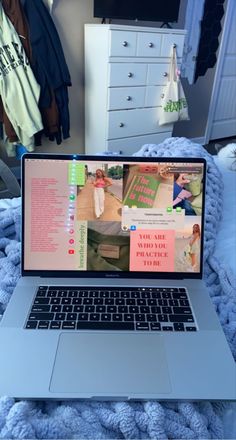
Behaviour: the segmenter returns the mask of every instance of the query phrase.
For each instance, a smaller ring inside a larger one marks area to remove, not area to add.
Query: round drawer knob
[[[151,48],[153,47],[153,43],[151,41],[149,44],[150,49]]]
[[[124,123],[122,121],[119,125],[119,127],[124,127]]]
[[[128,42],[126,41],[125,42],[124,40],[123,45],[125,48],[128,44]]]
[[[133,75],[133,73],[129,72],[128,75],[128,76],[130,79]]]
[[[126,99],[127,101],[131,101],[132,100],[131,96],[127,96]]]
[[[168,73],[166,72],[164,72],[163,76],[166,77],[168,76]]]

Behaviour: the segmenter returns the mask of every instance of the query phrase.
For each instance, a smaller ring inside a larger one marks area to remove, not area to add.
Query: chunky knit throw
[[[0,438],[5,439],[153,439],[211,439],[234,438],[232,417],[235,406],[218,402],[183,403],[179,402],[142,402],[138,403],[118,402],[39,402],[23,401],[17,402],[12,398],[0,397]],[[168,157],[204,157],[207,161],[207,181],[205,231],[205,271],[204,278],[234,357],[236,358],[236,285],[235,276],[214,257],[214,247],[222,210],[222,178],[211,156],[200,145],[195,144],[184,138],[171,138],[159,145],[145,145],[135,156]],[[15,207],[0,211],[0,313],[4,312],[14,287],[20,275],[20,209]],[[228,418],[230,425],[224,421]]]

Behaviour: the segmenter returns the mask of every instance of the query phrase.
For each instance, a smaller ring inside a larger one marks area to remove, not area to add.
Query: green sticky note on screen
[[[85,184],[85,164],[81,163],[71,162],[73,163],[69,163],[68,176],[68,184],[71,185],[84,186]]]
[[[151,175],[135,175],[132,180],[130,187],[126,196],[122,204],[132,207],[134,206],[138,208],[152,208],[156,197],[157,192],[160,182],[157,178]]]

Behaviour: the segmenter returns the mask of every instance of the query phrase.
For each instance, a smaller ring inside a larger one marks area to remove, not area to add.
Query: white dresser
[[[145,143],[159,143],[172,135],[172,125],[159,126],[158,122],[161,103],[161,94],[168,78],[170,56],[173,43],[176,45],[179,66],[181,63],[184,41],[186,31],[181,30],[119,25],[85,24],[85,154],[94,154],[104,152],[118,152],[129,155],[135,152]]]

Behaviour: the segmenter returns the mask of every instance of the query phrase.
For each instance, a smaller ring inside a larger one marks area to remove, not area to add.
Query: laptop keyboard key
[[[54,313],[30,313],[29,318],[29,320],[45,321],[49,321],[53,320],[54,316]]]
[[[61,312],[62,308],[62,306],[60,305],[52,305],[51,308],[51,312],[57,313],[56,312],[58,313]]]
[[[75,305],[81,305],[82,303],[82,299],[80,298],[73,298],[72,300],[72,304]]]
[[[89,320],[94,321],[99,321],[100,319],[100,314],[96,313],[91,313],[89,316]]]
[[[120,293],[120,297],[123,298],[130,298],[130,292],[128,291],[124,291]]]
[[[69,291],[68,293],[68,297],[71,298],[77,298],[78,294],[78,291]]]
[[[151,322],[150,325],[151,330],[154,331],[159,331],[161,330],[161,326],[160,323],[157,323]]]
[[[132,321],[130,322],[134,321],[134,314],[124,314],[124,321]]]
[[[191,314],[192,312],[191,313],[191,308],[189,307],[174,307],[173,310],[174,310],[174,314]]]
[[[25,328],[28,329],[36,329],[37,327],[38,321],[28,321]]]
[[[48,291],[47,296],[48,297],[50,298],[57,297],[57,291]]]
[[[64,305],[62,309],[62,311],[66,313],[71,312],[72,312],[73,308],[72,305]]]
[[[147,314],[146,317],[147,317],[147,321],[149,322],[153,322],[157,321],[157,318],[155,314]]]
[[[187,322],[185,323],[190,322],[194,322],[193,316],[191,315],[169,315],[169,320],[172,322],[181,322],[179,323],[184,322],[182,323]]]
[[[161,322],[168,322],[168,316],[165,314],[158,314],[158,321]]]
[[[194,326],[186,326],[185,329],[187,331],[197,331],[197,328]]]
[[[46,290],[41,290],[43,291],[38,291],[36,295],[36,297],[41,297],[39,298],[43,297],[46,297],[47,293]]]
[[[67,297],[67,291],[66,291],[62,290],[64,291],[59,291],[57,295],[60,299],[61,298]]]
[[[50,301],[51,306],[52,304],[55,305],[59,305],[61,303],[61,299],[59,298],[51,298]]]
[[[146,306],[140,306],[140,311],[141,313],[145,313],[145,314],[150,312],[150,308]],[[136,312],[137,314],[139,310],[137,310]],[[130,311],[131,313],[131,310]]]
[[[151,313],[154,314],[160,314],[161,312],[161,308],[158,306],[153,306],[149,307],[151,308]]]
[[[147,303],[146,299],[137,299],[137,305],[140,306],[146,306],[147,304]]]
[[[83,313],[84,311],[84,306],[80,305],[76,306],[74,306],[73,309],[73,313]]]
[[[50,305],[35,305],[33,306],[31,311],[34,312],[49,312],[50,310]]]
[[[76,322],[74,321],[64,321],[62,324],[62,329],[75,329],[76,327]]]
[[[54,329],[57,330],[61,328],[61,321],[53,321],[51,322],[50,323],[50,329]]]
[[[180,293],[182,292],[173,292],[172,295],[173,299],[187,299],[187,294],[184,292]]]
[[[176,299],[172,299],[174,300],[169,299],[168,302],[169,306],[173,306],[178,307],[179,305],[179,301]]]
[[[163,308],[162,306],[162,314],[171,314],[172,312],[172,308],[168,306],[164,306]]]
[[[185,307],[189,307],[189,303],[188,299],[180,299],[179,301],[179,305]]]
[[[159,299],[158,301],[158,305],[161,306],[168,306],[168,302],[167,299]]]
[[[89,305],[87,306],[85,306],[85,310],[84,311],[88,313],[94,313],[95,311],[95,306]]]
[[[107,306],[107,312],[110,313],[117,313],[117,306]]]
[[[112,320],[115,321],[122,321],[122,314],[112,314]]]
[[[135,291],[131,291],[130,294],[131,298],[138,299],[140,298],[140,292]]]
[[[111,321],[111,314],[101,314],[101,321]]]
[[[34,305],[46,305],[50,303],[50,298],[44,297],[40,298],[42,297],[36,297],[34,303]]]
[[[91,298],[83,298],[82,303],[84,305],[93,305],[93,299]]]
[[[71,298],[62,298],[61,300],[61,304],[64,305],[70,305],[71,303]]]
[[[66,317],[66,321],[73,321],[77,319],[77,314],[75,313],[68,313]]]
[[[49,325],[49,321],[39,321],[38,328],[39,329],[48,329]]]
[[[172,325],[174,325],[174,330],[177,331],[184,331],[185,329],[184,328],[184,324],[182,323],[176,323],[176,322]]]
[[[92,298],[98,298],[99,294],[99,292],[97,291],[90,291],[89,293],[89,297]]]
[[[103,303],[103,298],[95,298],[94,301],[94,305],[103,305],[104,301]]]
[[[64,321],[66,316],[66,313],[56,313],[55,316],[55,320],[60,321]]]
[[[173,331],[173,327],[171,326],[162,326],[162,330],[165,331]]]
[[[118,306],[118,313],[128,313],[128,307],[126,306]]]
[[[120,330],[125,331],[134,330],[134,323],[128,322],[104,322],[106,321],[100,322],[91,321],[87,322],[77,322],[77,329],[80,330]]]
[[[171,292],[162,292],[161,296],[162,296],[163,299],[172,299],[172,297]]]
[[[146,322],[137,322],[136,325],[136,330],[140,330],[143,331],[141,330],[148,331],[149,329],[149,324]]]
[[[96,313],[105,313],[106,311],[106,306],[96,306]]]
[[[145,321],[145,314],[135,314],[135,320],[138,321]]]
[[[109,305],[114,306],[114,300],[115,302],[114,298],[105,298],[105,305],[109,306],[111,306]]]
[[[129,306],[129,313],[139,313],[140,309],[139,311],[139,307],[137,306]],[[147,308],[148,310],[149,313],[149,308]],[[142,310],[142,306],[141,308]],[[141,309],[141,313],[142,311]],[[145,313],[144,311],[143,313]]]
[[[141,294],[141,298],[146,299],[151,297],[151,296],[150,292],[144,291],[142,291]]]
[[[82,313],[78,314],[78,321],[87,321],[88,319],[88,315],[89,317],[88,313]]]

